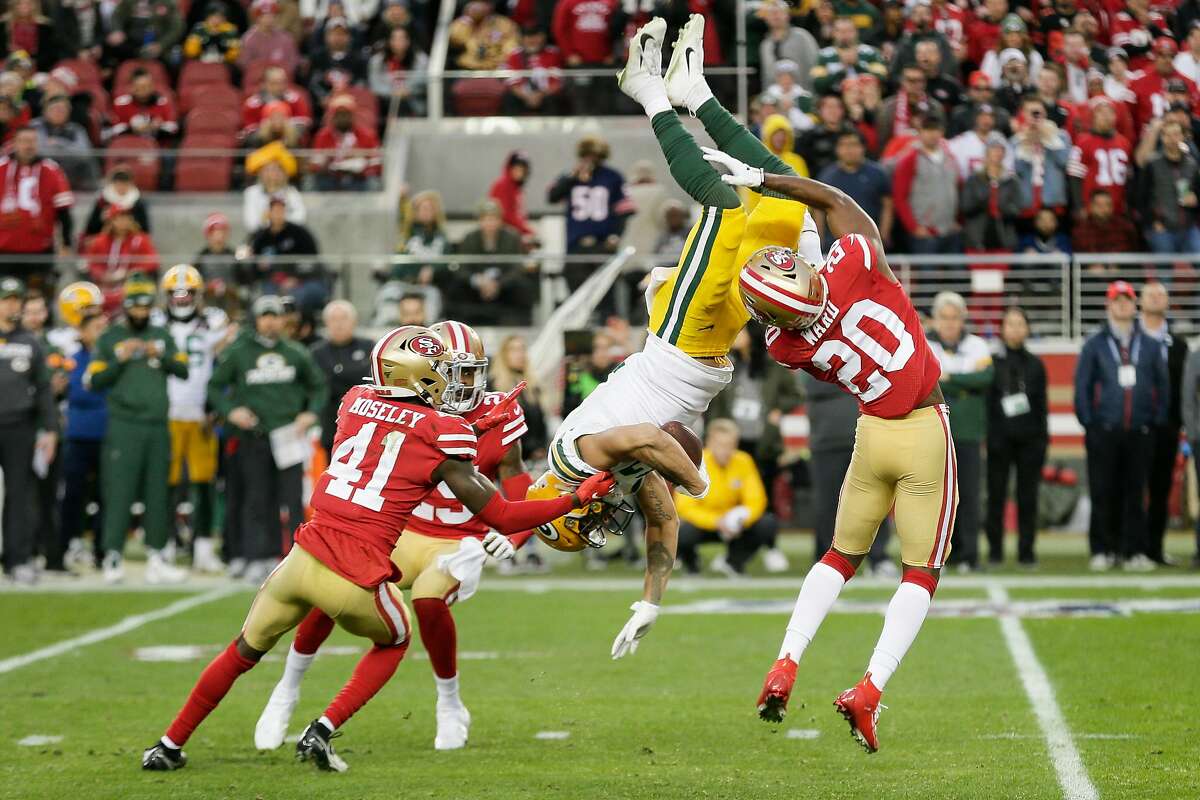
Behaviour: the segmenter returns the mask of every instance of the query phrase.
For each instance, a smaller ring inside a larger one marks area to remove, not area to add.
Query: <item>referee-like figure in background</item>
[[[257,583],[264,579],[290,544],[296,528],[303,520],[302,463],[288,463],[278,466],[270,435],[290,425],[295,436],[302,436],[317,423],[327,400],[326,380],[307,349],[284,336],[283,301],[279,296],[263,295],[252,305],[253,329],[243,331],[221,354],[208,385],[209,405],[227,422],[229,463],[226,528],[230,574]],[[287,509],[286,533],[280,529],[280,509]]]
[[[45,355],[37,337],[20,327],[25,288],[19,278],[0,278],[0,468],[3,472],[3,563],[10,577],[19,583],[34,584],[38,578],[32,561],[34,542],[35,461],[48,467],[53,459],[57,443],[58,423]]]

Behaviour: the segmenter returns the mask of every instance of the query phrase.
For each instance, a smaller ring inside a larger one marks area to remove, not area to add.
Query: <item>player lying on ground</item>
[[[409,589],[419,632],[433,668],[438,693],[436,750],[458,749],[466,745],[471,718],[459,695],[456,626],[448,606],[471,597],[477,587],[486,553],[500,559],[510,558],[533,533],[527,531],[506,537],[490,529],[459,500],[443,482],[414,511],[390,556],[401,576],[395,588]],[[316,607],[301,622],[287,656],[283,676],[274,689],[256,725],[254,738],[257,749],[268,750],[280,747],[299,697],[300,684],[320,645],[331,635],[335,621]],[[479,333],[463,323],[448,320],[431,326],[462,371],[464,388],[459,397],[442,399],[470,425],[486,418],[506,399],[503,392],[486,392],[488,360]],[[479,433],[475,467],[486,479],[498,481],[506,498],[523,499],[532,481],[523,464],[520,439],[528,430],[520,405],[512,404],[513,419]],[[461,563],[461,567],[438,563],[447,560]]]
[[[798,661],[845,584],[868,552],[880,523],[893,507],[904,567],[902,580],[886,612],[883,629],[863,679],[834,702],[869,753],[879,749],[876,731],[880,694],[921,628],[949,550],[957,499],[956,466],[947,409],[939,386],[940,368],[928,345],[918,315],[886,261],[879,232],[873,220],[845,193],[814,180],[770,174],[717,150],[706,150],[706,158],[730,170],[723,180],[733,185],[766,188],[824,212],[831,232],[838,238],[822,265],[811,264],[785,248],[764,248],[749,260],[739,275],[739,291],[752,315],[771,326],[765,335],[771,357],[790,369],[801,369],[858,397],[861,410],[854,451],[840,497],[832,547],[805,578],[777,660],[769,672],[759,702],[760,717],[769,721],[781,721],[795,680]]]
[[[671,422],[694,425],[731,378],[732,366],[727,353],[749,316],[734,287],[740,265],[758,248],[772,243],[796,248],[805,218],[794,202],[766,195],[747,216],[736,191],[723,183],[671,107],[689,107],[719,145],[775,172],[789,170],[714,100],[702,74],[704,20],[694,14],[681,32],[664,82],[660,58],[666,22],[656,17],[630,39],[628,64],[617,78],[622,91],[643,105],[675,180],[703,209],[676,268],[654,270],[646,296],[651,318],[645,349],[631,356],[563,422],[550,445],[550,471],[532,491],[549,493],[572,486],[598,471],[611,469],[625,493],[634,495],[647,520],[647,578],[642,600],[633,605],[634,613],[614,643],[612,655],[618,658],[633,650],[657,617],[658,605],[674,561],[678,518],[664,477],[692,493],[704,492],[707,480],[688,477],[695,471],[676,442],[659,428]],[[570,530],[578,522],[568,517],[539,532],[553,546],[569,549],[604,543],[602,534],[588,541]],[[804,245],[819,253],[819,239],[813,225]],[[606,523],[612,533],[620,525]]]
[[[181,747],[236,681],[314,608],[320,608],[346,630],[375,643],[357,665],[351,678],[320,717],[308,725],[297,744],[297,758],[314,761],[320,769],[343,771],[347,766],[329,744],[333,733],[384,686],[402,659],[409,642],[408,616],[402,596],[392,583],[402,576],[389,557],[412,512],[442,481],[485,524],[507,535],[526,530],[590,503],[610,492],[615,482],[605,473],[591,477],[573,493],[547,501],[506,501],[473,466],[478,447],[477,431],[508,423],[517,392],[512,392],[472,427],[460,417],[442,412],[466,390],[458,366],[435,333],[421,326],[397,328],[378,341],[371,354],[372,384],[350,390],[340,403],[332,461],[313,489],[313,518],[298,529],[294,547],[260,587],[238,637],[206,667],[181,711],[158,742],[144,752],[141,765],[148,770],[174,770],[187,763]]]

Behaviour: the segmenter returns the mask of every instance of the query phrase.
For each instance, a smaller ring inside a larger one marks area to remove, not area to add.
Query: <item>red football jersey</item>
[[[141,104],[129,93],[116,98],[113,104],[111,117],[113,124],[106,133],[106,140],[119,135],[139,132],[135,129],[148,120],[158,121],[158,131],[165,135],[173,135],[178,132],[177,111],[169,98],[156,93],[148,104]]]
[[[407,529],[431,537],[457,539],[473,536],[483,537],[491,529],[479,520],[455,497],[443,481],[426,499],[413,510]],[[479,472],[494,481],[500,463],[508,451],[528,430],[521,408],[515,405],[517,416],[503,425],[488,430],[479,437],[475,465]],[[505,397],[504,393],[487,393],[481,405],[462,418],[471,424],[486,414]],[[507,498],[511,500],[520,500],[525,498]]]
[[[70,208],[74,203],[74,198],[66,176],[56,162],[47,158],[39,158],[27,165],[20,165],[13,157],[0,157],[0,253],[43,253],[52,250],[57,216],[60,209]]]
[[[1168,103],[1166,97],[1166,85],[1169,80],[1180,79],[1186,86],[1194,114],[1200,111],[1200,91],[1190,79],[1178,72],[1164,78],[1152,69],[1148,69],[1137,78],[1130,82],[1128,88],[1134,97],[1133,106],[1135,131],[1140,135],[1148,122],[1165,114],[1168,109]]]
[[[1098,189],[1105,189],[1112,195],[1115,213],[1120,214],[1124,212],[1125,195],[1127,182],[1131,176],[1132,148],[1126,136],[1116,134],[1106,137],[1089,132],[1077,136],[1067,167],[1067,174],[1083,180],[1083,201],[1087,203],[1093,192]]]
[[[852,233],[835,242],[820,273],[827,287],[827,305],[817,322],[803,331],[768,328],[766,337],[769,353],[779,363],[792,369],[802,369],[820,380],[841,385],[844,390],[858,397],[862,413],[883,418],[897,418],[908,414],[933,391],[940,377],[940,367],[928,344],[916,310],[900,284],[892,282],[873,267],[877,259],[864,236]]]
[[[429,407],[400,399],[381,399],[369,388],[361,385],[346,392],[339,407],[337,429],[329,465],[314,487],[312,496],[313,518],[297,531],[296,541],[331,570],[367,589],[400,576],[389,557],[414,508],[434,489],[433,471],[448,457],[474,461],[478,442],[472,428],[460,417],[440,413]]]

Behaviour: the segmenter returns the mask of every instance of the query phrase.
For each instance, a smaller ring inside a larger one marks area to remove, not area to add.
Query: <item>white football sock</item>
[[[443,679],[435,675],[435,682],[437,689],[439,704],[461,705],[461,701],[459,693],[459,679],[458,674],[451,678]]]
[[[702,79],[697,82],[689,89],[685,98],[684,97],[685,104],[693,117],[697,114],[699,108],[706,102],[714,96],[705,79]]]
[[[882,691],[915,639],[926,617],[932,599],[927,589],[914,583],[902,582],[890,602],[886,613],[882,632],[868,666],[871,682]]]
[[[652,119],[657,115],[665,111],[674,111],[667,97],[665,85],[660,78],[656,77],[647,81],[638,93],[638,98],[642,105],[647,116]]]
[[[319,723],[326,727],[331,733],[337,730],[337,726],[336,726],[329,720],[327,716],[323,715],[318,719]]]
[[[164,735],[160,738],[160,742],[169,749],[178,750],[182,748],[178,745],[166,735]]]
[[[280,683],[290,689],[298,690],[305,674],[311,665],[317,653],[307,654],[298,653],[294,645],[289,648],[285,663],[285,670]]]
[[[846,582],[842,574],[827,564],[818,561],[811,569],[804,580],[779,653],[779,658],[787,657],[798,663],[803,653],[839,595]]]

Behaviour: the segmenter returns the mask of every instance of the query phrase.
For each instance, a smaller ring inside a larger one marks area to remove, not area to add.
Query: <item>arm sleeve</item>
[[[124,368],[125,364],[116,359],[114,345],[111,339],[103,336],[98,343],[96,356],[89,363],[85,377],[85,381],[92,390],[103,390],[109,388],[115,384]]]
[[[1095,367],[1095,338],[1085,343],[1076,368],[1074,394],[1075,413],[1079,422],[1083,427],[1087,428],[1091,422],[1090,393],[1093,382],[1093,374]]]
[[[756,523],[766,511],[768,503],[767,493],[759,472],[752,459],[749,455],[745,454],[744,474],[742,484],[741,505],[745,506],[750,512],[745,524],[747,527]]]
[[[1159,350],[1160,354],[1155,363],[1155,374],[1156,398],[1155,420],[1158,425],[1166,423],[1169,404],[1170,384],[1167,363],[1167,352],[1165,346]]]
[[[317,365],[314,359],[308,354],[304,352],[304,368],[306,376],[306,410],[316,415],[320,418],[329,400],[329,391],[325,374]]]
[[[58,208],[56,216],[61,228],[63,243],[69,247],[73,239],[73,221],[70,207]]]
[[[45,354],[40,345],[35,349],[34,366],[34,380],[36,391],[37,429],[45,431],[58,432],[58,416],[53,392],[50,386],[50,371]]]
[[[171,375],[183,379],[187,378],[189,369],[187,352],[178,351],[173,338],[167,334],[162,340],[164,344],[164,350],[162,361],[164,371]]]
[[[234,362],[227,351],[218,357],[213,373],[209,380],[207,388],[207,397],[209,406],[224,418],[228,414],[236,405],[227,390],[232,386],[234,375]]]
[[[1193,441],[1200,437],[1200,426],[1197,419],[1197,403],[1196,392],[1200,363],[1200,354],[1190,353],[1186,360],[1182,380],[1181,393],[1182,413],[1183,423],[1188,439]]]
[[[546,500],[508,501],[497,491],[477,516],[480,521],[506,535],[524,532],[549,522],[570,512],[574,507],[574,494],[569,494]]]
[[[896,165],[893,180],[893,195],[895,210],[906,230],[911,231],[915,230],[919,225],[909,201],[909,196],[915,175],[916,158],[911,154],[900,159]]]
[[[575,182],[574,176],[569,173],[563,172],[549,188],[547,192],[547,201],[550,203],[559,203],[567,198],[571,188]]]

